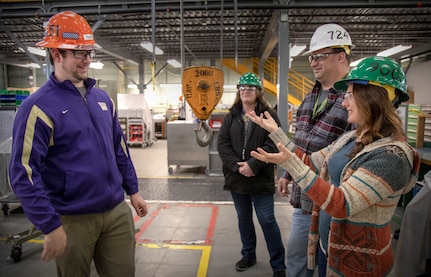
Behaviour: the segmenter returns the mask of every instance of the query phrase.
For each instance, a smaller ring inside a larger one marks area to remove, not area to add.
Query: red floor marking
[[[205,240],[205,244],[210,245],[212,244],[212,238],[214,234],[214,231],[217,218],[218,212],[218,206],[213,206],[212,209],[212,213],[211,218],[209,223],[207,235]]]
[[[138,239],[144,232],[153,221],[156,216],[160,213],[161,209],[165,208],[167,206],[165,205],[160,208],[156,210],[150,215],[150,219],[146,220],[139,228],[139,232],[135,234],[135,238]],[[134,222],[136,223],[141,217],[137,215],[137,216],[134,217]]]
[[[180,204],[181,206],[198,207],[207,207],[212,208],[212,213],[208,227],[208,229],[204,244],[206,245],[210,245],[212,244],[212,240],[211,240],[213,236],[216,222],[218,213],[218,206],[213,204],[195,204],[191,203],[189,204]]]
[[[207,233],[204,244],[207,245],[211,245],[212,243],[212,238],[214,234],[214,231],[217,219],[218,211],[218,207],[217,205],[209,204],[195,204],[191,203],[189,204],[178,204],[178,206],[193,207],[198,208],[205,207],[212,208],[212,212],[209,224]],[[145,231],[148,227],[153,221],[155,217],[159,214],[162,209],[166,209],[170,208],[170,206],[166,204],[156,210],[149,216],[150,218],[145,221],[139,228],[139,232],[135,234],[135,238],[138,239]],[[137,221],[141,219],[141,217],[135,215],[134,220],[135,224]],[[142,240],[141,238],[140,242],[151,242],[151,240]]]

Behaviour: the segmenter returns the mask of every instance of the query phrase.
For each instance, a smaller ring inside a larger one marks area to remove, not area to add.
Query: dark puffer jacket
[[[274,164],[262,162],[250,156],[250,152],[260,147],[269,152],[278,152],[278,150],[270,138],[268,132],[249,120],[249,127],[246,140],[244,139],[245,135],[245,128],[242,111],[242,106],[239,102],[231,108],[229,112],[225,117],[221,126],[217,143],[217,148],[223,164],[223,171],[225,178],[224,190],[231,191],[242,194],[271,194],[275,193],[274,178]],[[237,171],[239,167],[237,162],[246,161],[252,170],[255,176],[249,177],[245,177]],[[265,111],[269,111],[272,117],[280,124],[277,114],[269,107],[261,103],[257,103],[255,111],[258,116]]]

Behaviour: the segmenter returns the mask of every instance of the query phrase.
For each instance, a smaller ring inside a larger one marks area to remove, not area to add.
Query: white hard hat
[[[353,48],[354,46],[351,41],[349,33],[342,27],[340,25],[331,23],[332,24],[326,24],[321,26],[317,28],[312,37],[310,43],[310,47],[308,51],[303,54],[303,56],[311,53],[318,50],[329,47],[349,49]]]

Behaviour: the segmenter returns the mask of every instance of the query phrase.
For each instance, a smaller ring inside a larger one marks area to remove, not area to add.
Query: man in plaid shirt
[[[346,131],[353,128],[347,121],[347,110],[341,106],[344,98],[344,91],[334,90],[333,84],[348,74],[351,58],[351,48],[354,47],[346,30],[337,24],[325,24],[316,29],[310,43],[310,49],[303,55],[308,55],[316,82],[311,92],[307,94],[297,111],[296,122],[296,129],[293,142],[308,154],[319,150],[328,145]],[[312,202],[299,186],[292,182],[291,203],[294,208],[291,228],[286,247],[287,265],[287,276],[294,277],[313,276],[314,269],[307,269],[307,250],[308,236],[311,220]],[[291,193],[287,189],[288,184],[291,180],[290,176],[286,173],[279,180],[277,190],[283,196],[287,196]]]

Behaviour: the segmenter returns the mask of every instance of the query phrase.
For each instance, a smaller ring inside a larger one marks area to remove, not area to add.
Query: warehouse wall
[[[179,98],[182,94],[181,87],[181,77],[180,70],[167,66],[155,79],[154,84],[152,81],[152,73],[150,65],[150,61],[144,61],[144,74],[143,78],[144,82],[148,84],[147,88],[144,92],[148,103],[154,110],[163,110],[171,106],[175,107],[178,106]],[[138,94],[139,92],[138,88],[128,88],[128,84],[139,83],[139,74],[137,65],[123,64],[117,64],[126,74],[119,70],[117,66],[111,63],[106,63],[103,70],[90,69],[89,76],[96,79],[102,83],[110,82],[110,84],[116,84],[115,88],[110,87],[110,93],[117,92],[117,93]],[[28,89],[32,91],[41,86],[46,81],[46,75],[42,69],[33,69],[11,66],[2,66],[0,72],[0,89],[13,88],[19,88]],[[409,67],[407,74],[407,78],[409,90],[414,91],[414,103],[431,103],[431,99],[429,96],[429,89],[431,86],[431,80],[428,75],[431,70],[431,61],[424,61],[426,62],[414,63]],[[232,88],[225,89],[221,104],[229,107],[233,101],[236,90],[234,87],[241,75],[227,68],[222,66],[224,73],[224,81],[225,85],[232,85]],[[212,60],[201,62],[189,62],[188,66],[206,65],[211,66],[215,64]],[[276,104],[276,97],[268,94],[265,97],[272,106]],[[302,66],[303,73],[309,77],[311,73],[311,69],[308,65],[308,72],[305,72],[307,66]],[[154,72],[158,72],[162,68],[164,64],[157,64]]]

